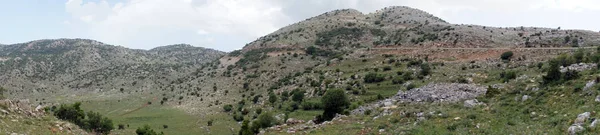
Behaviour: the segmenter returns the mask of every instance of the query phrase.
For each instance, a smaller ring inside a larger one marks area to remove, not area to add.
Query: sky
[[[93,39],[109,44],[122,46],[137,49],[149,49],[160,46],[183,43],[225,51],[230,51],[241,48],[246,44],[262,36],[270,33],[280,28],[332,10],[349,8],[356,9],[366,14],[391,6],[407,6],[423,10],[454,24],[473,24],[489,26],[504,27],[530,26],[569,29],[578,29],[600,31],[600,0],[595,0],[0,0],[0,44],[8,44],[21,43],[39,39],[78,38]]]

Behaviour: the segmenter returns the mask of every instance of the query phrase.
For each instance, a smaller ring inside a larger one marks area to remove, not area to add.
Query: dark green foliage
[[[500,94],[500,90],[492,87],[493,86],[488,86],[488,88],[485,94],[486,99],[487,98],[491,98],[495,96],[496,95]]]
[[[428,63],[424,63],[420,66],[421,68],[420,75],[425,76],[430,75],[431,73],[431,68],[429,64]]]
[[[289,92],[287,91],[285,91],[281,93],[281,100],[283,101],[287,101],[287,100],[289,96]]]
[[[234,57],[240,56],[242,54],[241,50],[235,50],[231,52],[227,55]]]
[[[394,77],[392,80],[392,84],[403,84],[404,83],[404,79],[400,76],[396,76],[398,77]]]
[[[339,90],[335,89],[337,90],[327,90],[326,94],[322,97],[321,101],[322,101],[324,111],[322,116],[321,114],[321,120],[319,120],[320,122],[325,121],[331,120],[336,114],[341,113],[342,113],[344,109],[350,105],[349,99],[348,98],[343,90]]]
[[[500,77],[503,81],[504,82],[508,82],[508,81],[516,78],[517,76],[517,72],[515,71],[502,71],[504,72],[500,73]]]
[[[548,70],[547,68],[547,73],[544,77],[543,75],[543,83],[546,84],[551,84],[562,81],[561,80],[561,75],[559,61],[555,60],[550,60]]]
[[[364,33],[361,29],[357,28],[349,28],[343,27],[341,28],[340,28],[325,32],[317,33],[317,40],[315,41],[315,45],[324,46],[332,45],[341,41],[332,41],[335,40],[348,40],[357,39],[361,37]]]
[[[311,46],[306,49],[306,54],[312,55],[315,56],[321,56],[328,57],[339,56],[340,54],[340,53],[332,51],[321,49],[314,46]]]
[[[305,91],[299,90],[294,90],[292,93],[292,101],[299,102],[300,102],[304,99],[304,95]]]
[[[408,81],[408,80],[412,80],[413,78],[413,73],[411,72],[404,72],[402,75],[403,80]]]
[[[275,118],[272,114],[271,112],[265,112],[261,114],[260,114],[256,121],[257,121],[258,126],[261,128],[267,128],[277,124],[277,120]]]
[[[244,120],[244,116],[243,115],[239,113],[235,113],[234,115],[233,113],[233,118],[234,120],[239,122],[240,121]]]
[[[118,124],[118,129],[120,130],[124,130],[125,129],[125,125],[123,124]]]
[[[142,127],[138,127],[140,128],[136,129],[136,134],[139,135],[164,135],[164,133],[160,132],[162,133],[158,133],[156,132],[152,129],[151,129],[149,125],[145,125]]]
[[[254,49],[249,51],[245,53],[244,54],[243,58],[240,59],[236,64],[241,66],[245,65],[249,65],[249,63],[256,62],[264,59],[268,57],[267,53],[270,52],[278,50],[277,48],[266,48],[264,49]]]
[[[573,57],[575,61],[575,63],[580,63],[584,61],[584,57],[585,55],[582,49],[578,49],[573,55]]]
[[[107,118],[102,116],[100,113],[92,112],[91,111],[87,113],[87,117],[83,110],[81,108],[81,102],[76,102],[75,104],[69,105],[62,104],[54,113],[57,118],[68,121],[74,123],[82,128],[82,129],[102,134],[109,134],[112,129],[114,129],[114,126],[111,120]]]
[[[226,104],[228,105],[224,105],[223,108],[225,112],[230,112],[231,111],[233,106],[230,104]]]
[[[209,120],[207,123],[207,126],[212,126],[213,124],[213,120]]]
[[[387,34],[386,32],[380,29],[370,29],[371,34],[375,36],[381,37],[385,37]]]
[[[412,83],[406,86],[407,91],[408,90],[415,88],[416,88],[416,85],[413,83]]]
[[[240,130],[238,134],[239,135],[254,135],[254,132],[250,129],[249,122],[248,120],[244,120],[242,123],[242,125]]]
[[[505,52],[501,54],[500,58],[503,60],[510,60],[512,58],[513,54],[513,52],[511,51],[507,51],[509,52]]]
[[[300,104],[302,105],[300,105],[303,110],[318,110],[323,108],[322,104],[319,102],[309,101],[305,101]]]
[[[82,124],[82,120],[84,120],[85,116],[85,115],[84,111],[80,108],[81,104],[80,102],[77,102],[72,105],[68,105],[62,104],[59,108],[54,114],[57,118],[75,123],[75,124],[80,125]]]
[[[573,80],[579,78],[580,75],[579,75],[578,71],[570,70],[566,72],[565,72],[563,77],[564,81]]]
[[[112,122],[113,121],[105,117],[103,117],[100,113],[92,112],[91,111],[87,113],[87,119],[86,119],[82,122],[84,123],[83,126],[79,125],[84,129],[89,130],[96,133],[107,134],[109,134],[112,129],[114,129],[114,127]]]
[[[385,66],[384,68],[383,66],[383,71],[388,71],[392,69],[390,66]]]
[[[269,96],[269,101],[272,105],[273,104],[277,101],[277,95],[273,94],[275,93],[270,93]]]
[[[366,75],[365,74],[364,81],[366,83],[374,83],[381,82],[385,80],[385,75],[371,72]]]

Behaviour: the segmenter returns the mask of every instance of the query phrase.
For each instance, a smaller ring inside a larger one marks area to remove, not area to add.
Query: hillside
[[[328,12],[282,28],[247,44],[243,49],[228,53],[182,44],[159,47],[149,50],[139,50],[109,45],[94,40],[73,39],[40,40],[17,44],[0,46],[0,85],[8,90],[4,96],[14,99],[29,99],[33,105],[48,107],[80,101],[83,109],[98,112],[114,120],[114,124],[127,124],[126,128],[111,132],[117,134],[133,134],[137,128],[147,124],[155,130],[169,134],[236,134],[241,130],[251,127],[254,133],[275,134],[303,133],[322,134],[484,134],[566,134],[572,126],[586,126],[579,133],[597,133],[591,122],[597,117],[596,84],[587,84],[599,75],[595,64],[600,60],[596,47],[600,44],[600,33],[583,30],[562,30],[558,28],[512,27],[503,28],[472,25],[452,24],[421,10],[396,5],[367,14],[351,9],[344,9]],[[325,121],[329,114],[323,103],[327,93],[332,91],[342,91],[348,97],[348,105],[338,108],[333,121]],[[563,66],[555,82],[548,83],[548,74],[556,68]],[[593,112],[582,120],[571,120],[585,112]],[[256,123],[271,120],[257,127]]]

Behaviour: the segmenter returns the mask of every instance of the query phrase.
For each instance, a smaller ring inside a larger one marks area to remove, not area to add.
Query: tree
[[[316,53],[317,52],[317,48],[315,46],[311,46],[307,48],[306,51],[307,54],[312,55]]]
[[[431,66],[430,68],[429,64],[425,63],[422,63],[420,67],[421,68],[421,72],[420,70],[421,75],[426,76],[430,74],[431,72]]]
[[[285,91],[281,93],[281,100],[283,101],[287,101],[287,100],[289,96],[289,92],[287,91]]]
[[[277,124],[277,122],[275,118],[271,113],[272,112],[267,112],[260,114],[256,121],[257,121],[258,126],[261,128],[265,128],[270,127],[276,124]]]
[[[233,106],[230,104],[226,104],[228,105],[224,105],[223,108],[225,112],[230,112],[231,111]]]
[[[304,91],[299,90],[295,90],[297,91],[294,91],[292,96],[292,100],[296,102],[301,102],[303,100],[304,96]]]
[[[242,124],[241,128],[239,132],[239,135],[254,135],[254,134],[250,128],[249,123],[249,121],[248,120],[244,120]]]
[[[55,112],[55,116],[60,119],[69,121],[74,123],[78,125],[80,125],[82,124],[82,120],[84,120],[85,116],[85,115],[84,111],[80,108],[81,103],[79,102],[77,102],[72,105],[68,105],[62,104],[60,108]]]
[[[125,129],[125,125],[123,124],[119,124],[118,127],[119,130],[124,130]]]
[[[583,62],[584,56],[585,55],[583,50],[582,49],[578,49],[573,55],[573,59],[574,58],[576,63],[580,63]]]
[[[271,104],[274,104],[277,100],[277,95],[273,94],[275,93],[270,93],[269,95],[269,99],[268,99]]]
[[[501,59],[504,60],[510,60],[512,58],[513,54],[513,52],[511,51],[507,51],[509,52],[505,52],[501,54]]]
[[[350,103],[348,99],[348,98],[343,90],[328,90],[324,96],[322,98],[322,102],[324,109],[323,115],[320,117],[323,119],[318,121],[325,121],[333,119],[333,117],[337,114],[342,112]]]
[[[114,129],[114,127],[112,122],[113,121],[109,119],[105,117],[104,117],[99,113],[90,111],[90,112],[87,113],[87,119],[84,120],[84,124],[83,128],[87,130],[90,130],[97,133],[105,134],[109,134],[112,129]]]
[[[543,77],[543,83],[547,85],[547,84],[551,84],[555,82],[557,82],[561,80],[561,75],[559,61],[555,60],[550,60],[549,65],[547,72],[548,73],[544,76]]]
[[[367,73],[369,74],[365,75],[364,80],[365,83],[374,83],[381,82],[385,80],[385,76],[384,75],[371,72],[372,73]]]
[[[151,129],[149,125],[145,125],[142,127],[138,127],[140,128],[136,129],[136,134],[139,135],[164,135],[164,133],[160,132],[162,133],[158,133],[156,132],[152,129]]]

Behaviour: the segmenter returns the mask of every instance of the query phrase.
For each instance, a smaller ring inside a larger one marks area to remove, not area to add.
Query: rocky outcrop
[[[575,120],[574,119],[574,124],[571,125],[568,129],[568,131],[570,135],[574,135],[585,130],[585,128],[583,126],[588,120],[590,118],[591,114],[590,112],[585,112],[580,114],[579,114]],[[592,125],[596,125],[597,122],[597,121],[592,122]]]
[[[579,63],[577,64],[573,64],[566,67],[561,66],[560,68],[560,72],[564,73],[565,72],[570,71],[568,70],[575,71],[582,71],[594,68],[598,65],[594,63]]]

